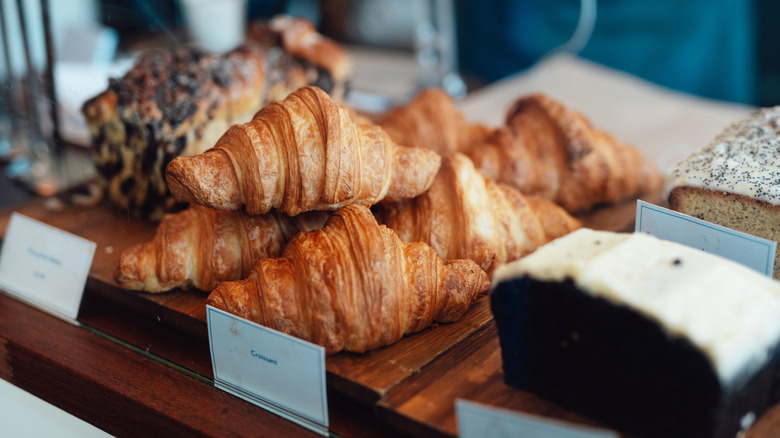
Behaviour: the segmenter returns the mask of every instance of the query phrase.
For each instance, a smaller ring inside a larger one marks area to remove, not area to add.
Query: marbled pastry
[[[491,304],[499,334],[505,381],[510,385],[526,390],[629,434],[646,437],[733,437],[778,399],[774,389],[778,367],[776,355],[780,338],[780,284],[739,264],[704,252],[643,234],[623,234],[582,229],[554,241],[522,259],[499,268],[494,274]]]
[[[245,44],[224,55],[206,53],[194,47],[152,50],[144,54],[124,77],[110,80],[107,90],[86,102],[82,109],[93,136],[93,157],[109,201],[136,216],[157,220],[165,213],[176,209],[177,204],[169,194],[164,178],[164,171],[168,163],[177,156],[198,154],[213,146],[217,139],[232,125],[246,122],[268,102],[281,99],[302,86],[317,84],[337,100],[343,97],[351,69],[346,54],[336,43],[320,36],[306,20],[282,16],[269,21],[252,25]],[[319,51],[327,52],[328,63],[321,62]]]

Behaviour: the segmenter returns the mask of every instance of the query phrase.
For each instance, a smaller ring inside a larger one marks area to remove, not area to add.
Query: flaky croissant
[[[327,355],[343,351],[361,352],[398,341],[403,335],[420,331],[434,322],[449,322],[458,319],[466,312],[477,297],[486,292],[489,282],[487,274],[471,260],[441,260],[430,246],[419,242],[408,244],[402,243],[391,229],[378,225],[368,207],[350,205],[335,212],[323,229],[298,234],[283,251],[282,257],[260,260],[245,280],[221,283],[208,297],[207,304],[287,334],[324,346]]]
[[[149,292],[163,292],[177,287],[186,289],[192,287],[210,292],[220,282],[245,278],[258,259],[278,256],[288,241],[299,231],[308,231],[322,227],[330,214],[323,212],[312,212],[291,218],[286,215],[273,213],[251,216],[241,210],[221,211],[193,204],[186,210],[165,215],[158,227],[153,240],[130,247],[123,252],[114,274],[116,282],[124,288]]]
[[[311,210],[334,210],[349,204],[372,205],[384,199],[395,200],[418,195],[429,187],[440,163],[440,157],[432,151],[398,146],[376,125],[353,121],[347,108],[334,102],[326,93],[316,87],[303,87],[283,100],[271,103],[257,113],[250,123],[232,126],[213,148],[200,155],[176,158],[167,166],[166,177],[171,193],[179,201],[197,203],[219,209],[235,209],[244,204],[249,214],[263,214],[274,208],[292,216]]]
[[[324,69],[332,75],[335,82],[340,83],[346,82],[352,74],[352,67],[348,54],[341,45],[319,33],[312,22],[305,18],[286,15],[277,15],[267,23],[270,30],[277,33],[285,50],[302,59],[307,60]],[[250,28],[249,37],[253,36]]]
[[[540,196],[553,200],[570,212],[583,212],[601,204],[612,204],[659,189],[664,181],[655,164],[637,149],[592,126],[586,118],[544,95],[537,94],[519,99],[508,113],[505,125],[496,130],[483,143],[475,145],[466,151],[479,169],[492,179],[512,186],[524,193]]]
[[[480,141],[491,131],[482,125],[468,123],[450,95],[440,88],[425,88],[413,100],[408,103],[395,108],[382,115],[378,123],[396,143],[406,146],[418,148],[425,148],[433,150],[443,157],[465,149],[472,144]]]
[[[430,189],[422,195],[415,198],[391,203],[384,203],[374,208],[375,215],[379,221],[395,231],[404,242],[420,241],[431,245],[442,258],[467,258],[475,261],[489,274],[501,264],[521,258],[547,242],[580,228],[581,223],[552,201],[537,197],[522,194],[509,186],[497,184],[478,171],[468,157],[459,153],[443,159],[440,169]]]

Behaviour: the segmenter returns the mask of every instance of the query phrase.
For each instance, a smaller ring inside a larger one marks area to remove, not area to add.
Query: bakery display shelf
[[[458,398],[490,406],[549,418],[565,422],[601,428],[605,426],[529,393],[515,389],[504,383],[501,357],[495,324],[490,323],[466,343],[459,344],[422,372],[417,374],[389,392],[378,404],[376,411],[381,421],[392,424],[403,433],[417,437],[457,437],[456,415],[454,405]],[[741,438],[766,438],[777,437],[780,430],[780,403],[763,414]],[[630,435],[620,434],[624,438],[630,438]]]
[[[383,422],[412,435],[454,435],[454,399],[467,398],[517,410],[589,423],[543,400],[507,387],[501,378],[500,357],[488,297],[482,297],[461,320],[453,323],[435,325],[391,345],[360,354],[342,353],[326,358],[328,391],[374,413]],[[131,217],[120,209],[105,205],[89,206],[59,205],[54,209],[47,200],[35,199],[14,208],[17,212],[95,242],[97,247],[79,317],[81,323],[129,348],[208,383],[213,379],[206,336],[205,305],[206,292],[176,290],[159,294],[153,294],[123,290],[113,281],[113,273],[123,249],[152,239],[157,224]],[[632,201],[613,207],[599,209],[581,218],[585,226],[626,232],[632,229],[636,203]],[[11,211],[0,214],[0,230],[6,230]],[[446,385],[447,391],[429,391],[425,383]],[[654,193],[642,199],[658,202],[660,194]]]
[[[205,301],[207,293],[196,290],[177,290],[156,294],[123,290],[114,282],[113,273],[123,250],[131,246],[152,239],[157,224],[133,218],[113,207],[102,205],[87,207],[66,206],[60,209],[49,209],[44,200],[35,200],[16,208],[17,212],[95,242],[97,247],[87,284],[83,307],[96,299],[114,302],[126,309],[161,324],[161,333],[167,330],[180,331],[191,338],[202,341],[204,363],[180,363],[185,359],[164,357],[166,349],[158,353],[153,346],[145,345],[129,330],[111,334],[157,354],[200,375],[211,377],[211,372],[208,351]],[[389,346],[375,349],[362,354],[344,353],[329,357],[326,363],[329,388],[346,395],[365,405],[372,405],[388,390],[413,374],[457,343],[462,341],[492,319],[487,300],[483,298],[458,322],[430,327]],[[11,212],[0,216],[0,229],[5,230]]]
[[[80,325],[75,325],[41,311],[0,292],[0,377],[31,394],[118,437],[155,435],[185,437],[190,436],[270,436],[315,437],[319,435],[219,389],[205,375],[195,379],[191,372],[183,369],[203,367],[208,361],[208,345],[199,339],[163,327],[160,322],[126,310],[119,304],[94,295],[86,298],[79,317]],[[328,392],[331,435],[346,438],[372,436],[386,438],[397,436],[375,420],[372,410],[334,392]],[[165,360],[153,352],[164,352]]]
[[[596,427],[604,426],[562,408],[530,393],[518,390],[505,384],[503,378],[502,363],[496,326],[492,321],[484,327],[467,342],[454,347],[422,373],[417,374],[390,392],[378,403],[377,414],[382,421],[394,424],[400,430],[412,436],[427,437],[453,437],[457,435],[456,416],[454,406],[456,399],[463,399],[483,404],[563,421]]]

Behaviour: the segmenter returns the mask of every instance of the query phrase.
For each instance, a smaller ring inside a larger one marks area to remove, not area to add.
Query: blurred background
[[[767,0],[523,0],[519,1],[427,0],[0,0],[2,103],[0,107],[0,161],[5,177],[0,180],[0,205],[6,205],[29,192],[46,195],[89,179],[93,170],[81,152],[89,149],[91,138],[80,110],[84,102],[107,88],[109,78],[121,77],[144,50],[193,44],[221,54],[241,44],[248,22],[284,14],[308,17],[321,33],[344,45],[356,66],[346,103],[369,112],[379,112],[410,99],[422,86],[440,86],[458,99],[493,82],[524,71],[552,55],[565,52],[632,74],[669,89],[710,99],[759,106],[780,104],[780,60],[774,40],[773,18],[780,12],[780,4]]]

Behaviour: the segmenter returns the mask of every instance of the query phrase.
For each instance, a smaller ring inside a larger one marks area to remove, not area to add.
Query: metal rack
[[[0,113],[0,161],[6,177],[21,184],[34,194],[48,196],[56,193],[64,186],[63,143],[61,139],[54,80],[54,54],[51,29],[49,0],[30,1],[18,0],[0,0],[0,36],[2,40],[2,59],[5,65],[2,81],[2,106]],[[32,43],[42,40],[45,62],[42,69],[34,64]],[[20,41],[23,54],[19,76],[15,71],[12,43]],[[40,19],[39,29],[42,34],[37,35],[30,23]]]

